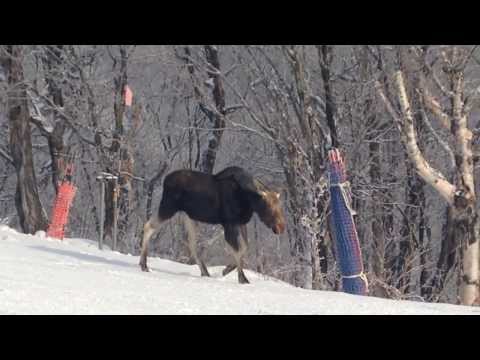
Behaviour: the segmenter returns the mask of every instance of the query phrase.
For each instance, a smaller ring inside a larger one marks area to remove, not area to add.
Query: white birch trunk
[[[404,81],[403,72],[399,69],[395,74],[395,80],[401,111],[399,115],[385,94],[380,83],[376,83],[378,94],[385,104],[388,111],[394,119],[400,132],[402,140],[405,145],[407,152],[419,175],[429,184],[454,208],[455,216],[457,242],[464,242],[462,249],[463,261],[463,274],[460,292],[460,300],[463,305],[472,305],[478,297],[479,279],[479,259],[478,222],[475,207],[476,201],[473,172],[472,133],[467,127],[467,116],[464,112],[464,104],[462,99],[463,89],[463,76],[459,73],[453,74],[453,114],[451,130],[455,141],[455,156],[457,176],[456,184],[452,184],[439,172],[431,167],[422,154],[418,146],[413,117]],[[440,105],[432,100],[430,95],[424,90],[424,97],[427,107],[438,116],[444,127],[451,123],[446,117],[446,112],[441,110]]]

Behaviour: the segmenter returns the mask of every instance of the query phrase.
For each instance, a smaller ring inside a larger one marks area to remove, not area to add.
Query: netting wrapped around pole
[[[52,217],[47,232],[47,236],[57,238],[63,240],[65,233],[65,228],[68,221],[69,210],[74,198],[76,192],[76,188],[70,181],[72,168],[70,165],[67,169],[67,180],[62,182],[59,186],[57,196],[55,200],[52,212]]]
[[[368,292],[368,283],[364,273],[361,251],[358,237],[353,217],[354,212],[351,206],[351,200],[350,191],[343,160],[338,149],[333,149],[328,152],[330,183],[331,206],[333,226],[335,233],[335,243],[337,258],[340,265],[342,280],[343,292],[365,296]]]

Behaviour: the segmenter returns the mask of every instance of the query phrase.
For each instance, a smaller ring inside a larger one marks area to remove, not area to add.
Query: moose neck
[[[251,194],[253,195],[249,195],[250,201],[251,206],[253,210],[259,217],[262,222],[264,222],[265,217],[267,208],[267,204],[263,198],[259,195],[255,195]]]

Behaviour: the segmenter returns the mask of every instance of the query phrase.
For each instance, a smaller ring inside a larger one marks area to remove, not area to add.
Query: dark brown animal
[[[258,214],[260,220],[276,234],[282,234],[285,229],[285,221],[279,193],[268,189],[244,170],[238,167],[229,167],[215,175],[189,170],[181,170],[175,171],[166,176],[163,185],[163,194],[157,215],[152,216],[144,226],[144,232],[140,262],[141,270],[149,271],[147,265],[148,243],[152,235],[158,231],[162,223],[174,216],[178,212],[185,212],[184,220],[187,228],[190,252],[200,269],[202,276],[210,276],[204,263],[198,256],[196,249],[196,222],[223,225],[225,238],[232,252],[234,261],[224,269],[223,276],[237,268],[239,283],[249,283],[243,271],[243,259],[247,249],[248,242],[246,225],[250,220],[254,213]]]

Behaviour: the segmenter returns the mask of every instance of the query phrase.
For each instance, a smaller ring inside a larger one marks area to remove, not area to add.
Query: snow
[[[138,266],[138,256],[125,255],[105,249],[99,250],[96,242],[84,239],[66,239],[62,241],[47,237],[43,231],[34,236],[22,234],[4,225],[0,225],[0,314],[414,314],[480,314],[480,308],[445,304],[433,304],[409,301],[396,301],[371,297],[356,296],[338,292],[304,290],[248,270],[246,274],[252,284],[238,285],[236,270],[225,277],[221,276],[222,267],[210,267],[211,278],[200,278],[198,266],[187,265],[149,256],[150,273],[142,273]]]

